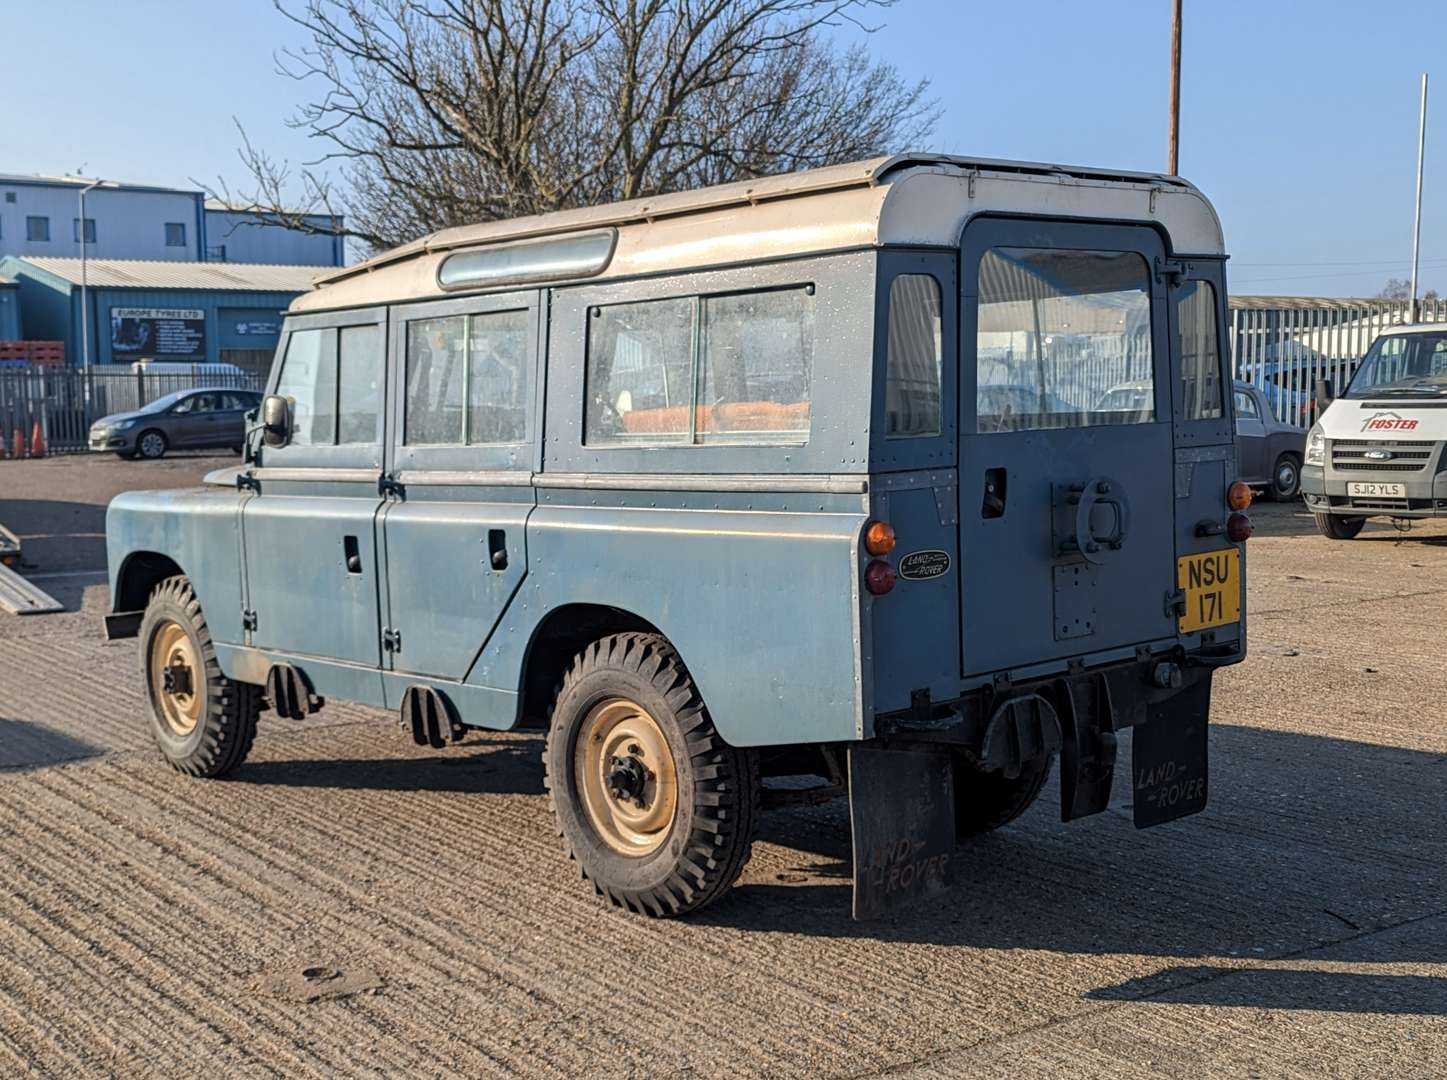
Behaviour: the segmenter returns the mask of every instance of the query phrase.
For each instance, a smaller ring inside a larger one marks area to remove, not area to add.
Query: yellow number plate
[[[1179,632],[1189,633],[1239,621],[1241,597],[1240,554],[1236,548],[1231,548],[1178,558],[1178,587],[1185,592],[1185,612],[1179,617]]]

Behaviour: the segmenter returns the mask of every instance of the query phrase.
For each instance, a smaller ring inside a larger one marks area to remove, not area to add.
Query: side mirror
[[[265,397],[261,403],[260,412],[263,442],[265,446],[276,448],[284,447],[289,443],[291,434],[291,423],[290,402],[286,397],[273,394]]]
[[[1318,411],[1323,410],[1334,400],[1333,384],[1331,380],[1323,378],[1317,380],[1315,386],[1315,400]]]

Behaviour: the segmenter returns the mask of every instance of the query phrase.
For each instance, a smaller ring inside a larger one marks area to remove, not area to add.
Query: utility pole
[[[1414,323],[1418,321],[1419,312],[1418,303],[1418,280],[1425,140],[1425,132],[1428,86],[1428,75],[1424,72],[1421,77],[1421,90],[1419,116],[1419,148],[1416,179],[1416,190],[1410,299],[1409,320]]]
[[[1179,136],[1180,80],[1182,26],[1182,0],[1173,0],[1169,113],[1168,158],[1167,174],[1179,175]]]
[[[88,407],[91,397],[91,370],[88,337],[89,310],[88,305],[87,238],[85,205],[87,193],[102,184],[102,180],[96,179],[81,188],[79,194],[79,229],[81,266],[81,318],[82,340],[82,361],[84,392],[85,401]],[[87,423],[92,418],[87,415]]]

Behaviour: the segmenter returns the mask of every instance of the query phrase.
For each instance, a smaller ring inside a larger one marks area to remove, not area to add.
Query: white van
[[[1443,448],[1447,435],[1447,324],[1397,326],[1377,337],[1344,392],[1332,401],[1308,434],[1301,480],[1301,490],[1323,536],[1343,540],[1356,538],[1368,517],[1411,519],[1447,516],[1447,476]],[[1320,388],[1331,398],[1330,385]]]
[[[233,363],[160,361],[143,359],[131,363],[132,373],[144,373],[150,375],[191,375],[221,380],[244,380],[248,378],[247,373]]]

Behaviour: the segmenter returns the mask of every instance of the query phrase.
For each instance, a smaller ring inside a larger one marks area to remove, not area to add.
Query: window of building
[[[295,446],[334,445],[336,440],[336,417],[337,331],[333,329],[307,329],[291,333],[277,386],[276,393],[293,399],[291,444]]]
[[[48,217],[42,216],[28,216],[26,220],[27,228],[27,241],[32,242],[48,242],[50,238],[50,221]]]
[[[937,436],[941,430],[941,388],[943,355],[941,293],[939,285],[933,276],[922,274],[901,274],[891,282],[886,371],[886,436],[891,437]]]
[[[1221,367],[1217,326],[1216,294],[1213,284],[1203,281],[1189,281],[1178,294],[1177,309],[1180,345],[1183,415],[1185,420],[1217,419],[1222,416]]]
[[[164,228],[166,246],[185,247],[187,243],[186,238],[186,228],[185,223],[165,223]]]
[[[5,202],[9,204],[14,204],[16,201],[16,193],[12,191],[7,191],[5,194]]]
[[[977,343],[977,415],[979,432],[992,432],[1150,422],[1155,419],[1153,358],[1149,271],[1144,257],[1134,252],[1000,247],[986,252],[979,266]]]
[[[403,443],[412,446],[506,445],[527,441],[527,366],[532,319],[527,309],[513,310],[415,320],[408,323]]]
[[[593,309],[589,319],[585,443],[593,445],[743,443],[802,443],[810,432],[811,373],[814,335],[812,286],[623,304]]]
[[[96,228],[94,219],[87,217],[84,223],[84,243],[93,245],[96,241]],[[81,243],[80,218],[73,218],[73,238],[76,243]]]

